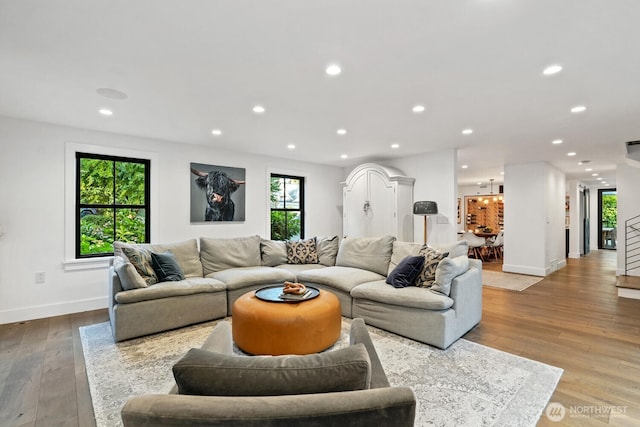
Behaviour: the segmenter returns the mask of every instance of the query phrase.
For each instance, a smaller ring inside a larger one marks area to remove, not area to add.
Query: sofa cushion
[[[318,284],[341,290],[348,293],[356,286],[362,283],[383,279],[384,280],[384,276],[370,271],[357,268],[335,266],[333,267],[327,267],[320,269],[301,271],[297,276],[297,281],[306,284]]]
[[[341,241],[336,260],[336,266],[359,268],[383,275],[387,274],[393,246],[395,238],[391,236],[377,238],[347,237]]]
[[[454,258],[448,257],[443,259],[439,264],[436,270],[435,277],[431,290],[449,296],[451,289],[451,284],[454,278],[466,272],[469,268],[469,260],[466,254]]]
[[[414,256],[418,255],[421,248],[422,248],[423,244],[410,242],[402,242],[397,240],[393,242],[392,253],[388,269],[388,276],[398,264],[404,259],[409,256]]]
[[[220,238],[200,238],[200,254],[205,276],[211,273],[231,268],[240,267],[261,266],[260,237],[256,235],[247,237],[233,238],[226,239]]]
[[[450,308],[453,304],[453,299],[439,293],[433,292],[429,289],[419,288],[414,286],[410,286],[405,288],[395,288],[390,286],[383,280],[379,280],[357,285],[351,292],[351,296],[355,299],[365,299],[381,303],[399,306],[430,310],[444,310]]]
[[[135,247],[127,245],[121,248],[124,255],[135,268],[137,272],[146,283],[148,287],[158,282],[158,278],[152,266],[151,250],[149,248]]]
[[[453,243],[439,243],[429,244],[428,246],[440,252],[445,252],[449,254],[448,257],[453,258],[460,257],[458,256],[468,255],[468,242],[465,240],[459,240]]]
[[[178,282],[161,282],[149,287],[118,292],[115,296],[115,302],[125,304],[171,297],[182,296],[208,292],[224,292],[226,288],[225,284],[213,278],[188,278]]]
[[[282,284],[286,281],[295,281],[295,275],[287,270],[271,267],[258,266],[254,267],[244,267],[232,268],[210,274],[206,276],[224,282],[228,290],[233,290],[258,285],[265,285]]]
[[[301,356],[254,357],[226,355],[193,348],[173,366],[173,372],[180,394],[218,396],[266,396],[308,394],[369,389],[371,374],[371,368],[368,354],[363,344],[357,344],[343,349],[316,354]]]
[[[117,256],[114,259],[114,269],[120,281],[123,290],[128,290],[142,288],[146,288],[148,284],[137,271],[133,264],[132,264],[121,257]]]
[[[261,253],[261,261],[262,265],[267,266],[273,267],[278,265],[287,263],[287,252],[286,245],[285,241],[279,241],[273,240],[261,239],[260,245]]]
[[[184,274],[174,255],[169,251],[162,253],[158,253],[152,252],[151,255],[153,268],[158,278],[159,282],[184,280],[185,278]]]
[[[322,269],[327,267],[321,264],[281,264],[276,266],[277,268],[286,270],[290,272],[296,276],[300,273],[307,270]]]
[[[405,257],[388,276],[385,282],[397,288],[401,288],[415,285],[415,280],[422,270],[425,262],[425,257],[419,255],[415,256],[411,256]]]
[[[161,253],[171,251],[176,258],[186,277],[203,277],[203,271],[196,238],[184,241],[164,244],[133,244],[120,242],[118,241],[114,242],[114,251],[116,255],[123,254],[123,249],[127,247],[132,248],[145,249],[152,252]]]
[[[287,257],[287,264],[318,264],[318,254],[316,248],[316,243],[315,238],[311,239],[309,239],[294,241],[286,241]]]
[[[426,259],[422,270],[416,279],[415,284],[417,287],[430,288],[435,280],[435,272],[440,261],[447,257],[449,253],[443,253],[431,248],[427,246],[423,246],[419,253],[421,255]]]
[[[336,262],[336,257],[338,252],[339,246],[339,240],[337,235],[327,237],[316,237],[316,248],[318,253],[319,263],[326,266],[334,266]]]

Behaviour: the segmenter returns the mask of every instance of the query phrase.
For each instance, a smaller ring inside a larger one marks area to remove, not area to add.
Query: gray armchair
[[[386,376],[363,320],[354,318],[350,333],[350,344],[348,348],[311,355],[264,357],[232,356],[231,326],[227,321],[218,323],[201,349],[192,349],[173,368],[178,385],[169,394],[137,396],[128,401],[121,412],[125,427],[176,426],[300,427],[329,426],[362,427],[374,425],[397,426],[414,426],[416,400],[412,390],[406,387],[390,387]],[[291,389],[303,394],[293,394],[279,391]],[[317,386],[322,392],[311,392]]]

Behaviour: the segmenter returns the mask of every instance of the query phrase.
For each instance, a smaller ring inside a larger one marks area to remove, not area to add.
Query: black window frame
[[[270,238],[271,236],[272,223],[271,220],[271,213],[275,211],[290,212],[300,212],[300,231],[299,236],[300,240],[305,239],[305,192],[306,182],[305,177],[286,174],[272,173],[270,175],[269,184],[272,178],[279,178],[284,179],[285,185],[286,185],[286,179],[294,179],[299,181],[299,208],[294,209],[286,208],[286,200],[284,208],[274,208],[270,206],[269,216],[270,220],[269,219]],[[285,188],[285,194],[286,192],[286,187]]]
[[[117,234],[117,209],[145,209],[145,238],[143,243],[150,243],[151,219],[150,186],[151,174],[150,176],[151,160],[147,159],[97,154],[82,152],[76,152],[76,190],[75,213],[75,255],[77,259],[96,258],[114,256],[113,252],[109,253],[81,254],[81,213],[83,208],[108,209],[112,209],[113,213],[114,233],[113,237],[115,242]],[[113,203],[109,204],[91,204],[81,203],[81,163],[82,159],[91,159],[111,161],[115,169],[116,162],[131,163],[141,164],[145,166],[145,182],[144,187],[145,199],[145,203],[141,205],[133,204],[118,204],[116,201],[116,187],[115,183],[116,175],[114,170],[113,178],[114,182],[113,189]]]

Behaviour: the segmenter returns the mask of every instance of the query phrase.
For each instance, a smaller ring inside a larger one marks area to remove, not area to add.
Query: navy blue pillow
[[[401,288],[414,285],[415,280],[422,270],[425,262],[425,256],[408,256],[401,261],[388,276],[385,282],[397,288]]]
[[[173,254],[169,251],[164,253],[151,253],[152,263],[152,267],[158,278],[158,282],[175,281],[185,280],[184,273]]]

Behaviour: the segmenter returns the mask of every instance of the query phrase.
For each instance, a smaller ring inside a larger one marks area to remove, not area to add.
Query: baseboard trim
[[[44,318],[100,309],[108,307],[108,297],[100,297],[98,298],[66,302],[57,304],[53,304],[25,307],[18,309],[0,311],[0,324],[6,324]]]
[[[544,277],[546,276],[546,269],[535,268],[531,267],[514,265],[507,264],[503,264],[503,268],[502,269],[504,272],[508,272],[528,275]]]
[[[623,298],[636,299],[640,299],[640,290],[638,289],[622,288],[618,288],[618,296]]]

